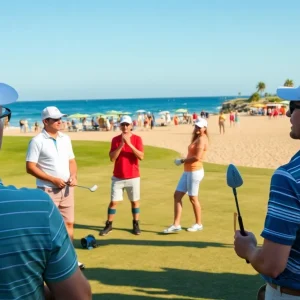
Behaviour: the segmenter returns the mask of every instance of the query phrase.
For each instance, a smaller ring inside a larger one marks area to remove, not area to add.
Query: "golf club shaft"
[[[74,185],[77,187],[86,189],[90,190],[90,188],[88,187],[78,185]]]
[[[240,229],[241,234],[242,236],[246,236],[246,234],[244,228],[242,217],[240,213],[238,202],[236,189],[234,188],[233,187],[233,192],[235,199],[237,209],[238,213],[238,221]],[[247,263],[250,263],[248,262],[250,261],[246,260]]]

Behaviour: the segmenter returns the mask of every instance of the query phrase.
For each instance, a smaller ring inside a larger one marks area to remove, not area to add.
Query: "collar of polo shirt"
[[[54,138],[50,136],[44,128],[42,131],[42,132],[46,139],[47,138]],[[57,132],[58,136],[57,134],[58,137],[62,137],[65,135],[59,131]]]

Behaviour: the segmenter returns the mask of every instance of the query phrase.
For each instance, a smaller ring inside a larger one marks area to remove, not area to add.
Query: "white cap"
[[[292,87],[288,87],[282,86],[277,89],[277,93],[278,97],[279,97],[286,100],[295,101],[300,101],[300,86],[296,88]]]
[[[122,116],[120,120],[120,124],[125,123],[131,124],[132,122],[132,120],[130,116],[125,115],[123,116]]]
[[[204,119],[202,118],[198,118],[196,122],[195,121],[195,126],[199,127],[200,128],[206,127],[208,126],[208,122]]]
[[[18,97],[18,94],[15,89],[8,85],[3,83],[0,83],[0,106],[12,103],[17,101]]]
[[[55,119],[59,119],[67,116],[66,114],[62,114],[57,107],[51,106],[50,107],[46,107],[42,112],[41,114],[42,120],[44,120],[48,118]]]

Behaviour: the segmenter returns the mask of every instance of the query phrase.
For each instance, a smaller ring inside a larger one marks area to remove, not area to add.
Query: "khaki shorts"
[[[111,201],[122,201],[123,199],[123,194],[124,190],[126,190],[129,200],[134,202],[140,200],[140,177],[136,178],[126,179],[120,179],[116,177],[112,176],[111,191]]]
[[[72,187],[66,186],[66,187],[62,189],[58,188],[49,188],[39,187],[37,188],[41,189],[47,193],[51,198],[59,210],[65,222],[65,223],[69,223],[73,224],[74,222],[74,187]]]

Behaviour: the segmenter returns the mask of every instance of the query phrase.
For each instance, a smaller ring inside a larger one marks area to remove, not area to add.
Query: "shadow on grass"
[[[159,299],[165,299],[167,298],[156,297],[152,297],[136,295],[115,294],[111,293],[104,293],[102,294],[93,294],[93,300],[104,300],[102,299],[109,300],[134,300]],[[192,300],[194,299],[182,298],[176,298],[176,300]]]
[[[257,291],[263,282],[259,275],[251,275],[228,273],[212,273],[177,269],[165,268],[160,272],[154,271],[128,270],[124,270],[101,268],[86,269],[84,273],[89,280],[98,280],[100,283],[116,287],[119,286],[121,291],[123,286],[132,287],[137,292],[145,294],[145,296],[114,294],[99,294],[94,296],[93,299],[100,299],[100,295],[105,299],[119,300],[120,299],[162,299],[162,297],[171,296],[197,298],[231,300],[238,299],[249,300],[255,299]]]
[[[105,237],[95,236],[97,243],[100,248],[104,246],[115,245],[125,245],[146,246],[169,247],[190,247],[199,248],[214,247],[227,248],[231,248],[234,246],[231,244],[226,244],[213,242],[193,241],[181,241],[159,240],[142,240],[137,237],[134,239],[106,239]],[[73,243],[75,248],[82,248],[80,239],[74,239]]]
[[[98,232],[105,227],[105,224],[98,226],[92,225],[76,224],[75,222],[74,227],[74,229],[83,229],[94,230]],[[131,232],[132,230],[132,228],[120,228],[113,226],[113,230],[120,231]],[[157,231],[153,231],[145,230],[142,228],[141,228],[143,233],[144,232],[157,233]]]

